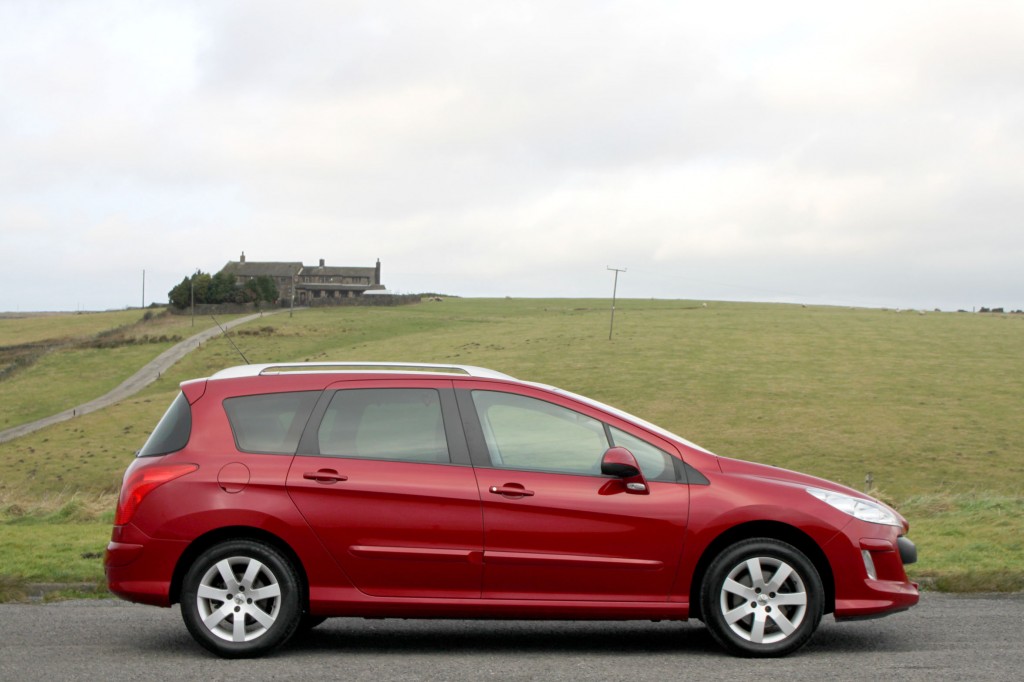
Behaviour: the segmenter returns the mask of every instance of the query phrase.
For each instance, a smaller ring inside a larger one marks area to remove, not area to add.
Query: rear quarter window
[[[307,391],[243,396],[226,399],[223,403],[237,448],[244,452],[268,454],[295,454],[302,431],[320,394],[318,391]]]
[[[165,455],[183,449],[188,443],[191,433],[192,421],[191,408],[186,397],[183,393],[179,393],[139,452],[138,457],[144,457]]]

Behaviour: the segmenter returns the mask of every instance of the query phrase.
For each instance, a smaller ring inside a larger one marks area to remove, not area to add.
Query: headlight
[[[838,510],[848,514],[860,520],[872,523],[902,527],[902,524],[897,515],[889,508],[879,503],[832,491],[816,488],[806,488],[807,492]]]

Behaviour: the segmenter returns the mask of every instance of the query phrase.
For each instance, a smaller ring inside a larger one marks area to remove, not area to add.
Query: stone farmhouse
[[[370,291],[382,291],[386,289],[381,282],[381,266],[379,258],[374,267],[342,267],[326,266],[324,259],[320,259],[318,266],[307,266],[297,262],[248,262],[243,251],[239,261],[229,261],[221,271],[234,275],[239,286],[260,276],[270,276],[278,287],[280,304],[310,305],[317,304],[328,304],[334,300],[361,296]]]

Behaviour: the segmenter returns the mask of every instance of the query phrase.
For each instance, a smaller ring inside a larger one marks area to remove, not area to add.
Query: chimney
[[[320,259],[319,262],[319,266],[320,268],[324,268],[325,266],[325,259]]]
[[[379,257],[376,262],[375,272],[374,283],[378,285],[381,283],[381,265]]]
[[[240,263],[244,263],[246,262],[246,258],[244,252],[244,250],[241,254],[240,259]]]

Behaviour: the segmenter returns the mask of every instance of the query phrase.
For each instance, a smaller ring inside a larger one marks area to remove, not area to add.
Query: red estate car
[[[807,475],[717,456],[678,436],[609,406],[553,387],[520,381],[494,371],[464,366],[330,363],[242,366],[182,384],[180,392],[125,474],[105,563],[110,590],[128,600],[167,607],[180,601],[184,623],[199,644],[224,657],[260,656],[328,617],[618,619],[701,619],[727,651],[746,656],[780,656],[802,647],[827,612],[839,620],[879,616],[913,607],[920,595],[903,568],[917,558],[906,521],[891,508],[857,491]]]

